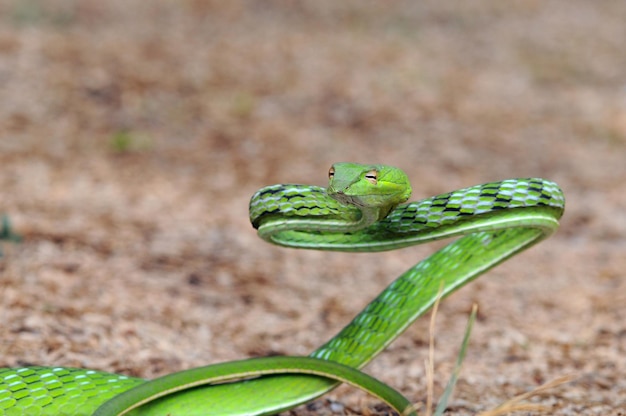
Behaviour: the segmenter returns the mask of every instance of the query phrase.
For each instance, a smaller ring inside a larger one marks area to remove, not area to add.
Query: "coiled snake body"
[[[405,204],[411,191],[407,176],[400,170],[389,166],[337,163],[329,170],[329,188],[303,185],[273,185],[257,191],[250,201],[250,220],[262,238],[272,243],[290,247],[342,251],[384,251],[449,237],[460,237],[402,274],[334,337],[308,357],[277,357],[231,362],[183,371],[150,381],[92,370],[55,367],[0,368],[0,413],[7,415],[186,415],[238,415],[271,414],[297,406],[323,394],[343,382],[356,384],[385,400],[401,413],[409,403],[384,385],[358,371],[433,305],[441,285],[446,296],[495,265],[549,236],[556,230],[564,208],[564,196],[556,183],[538,178],[514,179],[475,186]],[[255,379],[219,384],[212,383],[251,377]]]

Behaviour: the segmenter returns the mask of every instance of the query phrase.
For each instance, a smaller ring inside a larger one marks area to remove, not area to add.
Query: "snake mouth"
[[[345,193],[341,191],[337,191],[329,189],[328,195],[332,198],[341,203],[345,205],[350,204],[350,199]]]
[[[352,195],[348,195],[343,192],[338,192],[333,195],[330,195],[332,198],[345,205],[350,205],[362,208],[366,208],[370,206],[364,199],[359,196]]]
[[[329,187],[327,192],[330,197],[345,205],[353,205],[361,207],[365,207],[366,205],[358,196],[348,195],[344,191],[340,191],[330,188]]]

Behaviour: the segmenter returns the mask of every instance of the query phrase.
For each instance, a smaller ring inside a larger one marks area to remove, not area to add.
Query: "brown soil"
[[[379,162],[402,167],[412,179],[415,199],[473,184],[510,177],[539,176],[558,181],[567,195],[567,208],[560,232],[549,240],[511,260],[444,301],[438,317],[434,388],[438,396],[450,374],[471,305],[478,302],[480,314],[449,415],[475,414],[561,375],[574,374],[578,379],[533,399],[557,415],[620,415],[626,408],[626,194],[624,186],[626,175],[626,2],[553,1],[399,2],[175,1],[7,0],[0,3],[0,207],[24,239],[19,245],[5,244],[0,267],[0,366],[39,364],[88,367],[148,377],[213,362],[273,354],[306,354],[346,324],[371,298],[404,269],[433,250],[430,246],[382,254],[355,255],[280,249],[260,241],[247,221],[247,200],[258,187],[281,182],[324,184],[328,166],[335,161]],[[425,400],[428,319],[421,319],[366,369],[419,402]],[[343,387],[296,414],[378,414],[379,402]]]

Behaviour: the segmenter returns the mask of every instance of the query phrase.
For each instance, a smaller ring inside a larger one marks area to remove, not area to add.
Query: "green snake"
[[[412,189],[403,170],[389,166],[336,163],[329,169],[329,187],[281,184],[265,187],[255,193],[250,202],[250,220],[262,239],[281,246],[324,250],[369,252],[391,250],[449,237],[460,237],[403,273],[333,338],[306,357],[273,357],[230,362],[182,371],[149,381],[95,370],[58,367],[29,367],[0,369],[0,412],[5,415],[183,415],[251,415],[272,414],[298,406],[320,396],[344,382],[356,385],[378,396],[399,412],[408,412],[408,401],[390,388],[359,370],[371,360],[432,306],[443,286],[443,296],[451,293],[497,264],[551,235],[558,227],[564,207],[563,191],[553,182],[538,178],[512,179],[475,186],[406,204]]]

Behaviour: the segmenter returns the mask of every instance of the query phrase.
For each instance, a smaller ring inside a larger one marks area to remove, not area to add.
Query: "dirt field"
[[[574,373],[578,379],[533,399],[555,415],[626,415],[626,91],[626,1],[533,1],[416,2],[404,1],[273,1],[9,0],[0,2],[0,213],[6,213],[23,243],[5,244],[0,266],[0,367],[33,364],[89,367],[147,377],[214,362],[272,354],[307,354],[341,328],[377,293],[405,269],[434,250],[428,246],[381,254],[354,255],[281,249],[258,240],[247,218],[247,201],[258,187],[281,182],[324,184],[329,164],[338,161],[380,162],[403,168],[412,180],[415,199],[487,181],[536,175],[557,181],[566,192],[567,206],[560,233],[499,267],[445,300],[438,315],[435,372],[437,397],[450,376],[472,303],[481,308],[461,377],[447,415],[469,415],[487,409],[556,377]],[[421,319],[366,369],[399,389],[417,403],[425,400],[428,318]],[[342,387],[314,404],[292,414],[381,414],[379,401]]]

